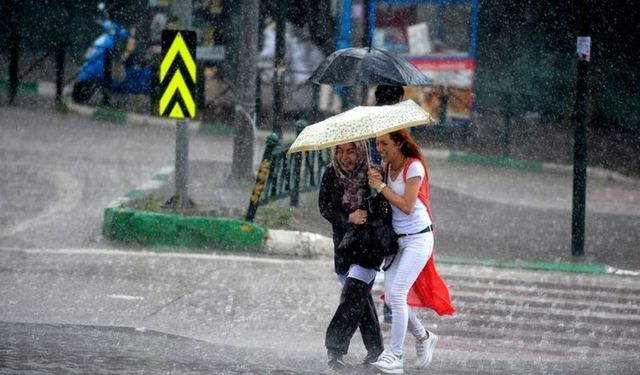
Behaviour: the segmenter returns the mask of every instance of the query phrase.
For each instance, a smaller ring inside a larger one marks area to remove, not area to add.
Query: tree
[[[238,71],[236,85],[236,97],[238,98],[235,111],[235,130],[232,169],[232,175],[235,180],[250,179],[253,174],[253,168],[255,133],[255,116],[257,64],[259,0],[241,0],[239,3],[241,11],[239,17],[244,29],[238,36],[239,40],[239,48]]]

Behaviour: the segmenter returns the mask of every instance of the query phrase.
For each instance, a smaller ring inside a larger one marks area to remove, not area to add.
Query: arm
[[[350,214],[345,211],[339,203],[339,200],[334,199],[337,187],[336,188],[335,173],[333,167],[328,167],[324,172],[320,186],[319,197],[318,202],[321,215],[327,220],[334,225],[345,227],[350,223],[353,224],[360,225],[364,224],[363,217],[366,221],[367,214],[366,210],[359,209],[352,212]]]
[[[343,211],[341,207],[336,207],[333,197],[336,188],[335,177],[335,172],[332,166],[328,166],[323,174],[320,186],[318,204],[321,215],[333,225],[344,226],[348,223],[348,217],[347,213]]]
[[[418,176],[406,179],[404,195],[399,195],[394,192],[387,186],[383,188],[380,192],[388,201],[399,209],[404,213],[408,215],[413,211],[418,195],[421,183],[421,178]],[[369,185],[373,188],[379,188],[383,181],[382,176],[378,171],[370,170],[369,173]]]

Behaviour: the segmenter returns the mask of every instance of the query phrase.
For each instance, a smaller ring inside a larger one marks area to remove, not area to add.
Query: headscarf
[[[333,163],[335,167],[336,175],[338,184],[344,189],[342,200],[342,205],[345,211],[352,212],[361,207],[368,188],[368,179],[367,174],[368,170],[367,155],[367,148],[366,141],[352,142],[355,144],[358,157],[353,171],[348,171],[344,170],[336,156],[335,149],[333,155]]]

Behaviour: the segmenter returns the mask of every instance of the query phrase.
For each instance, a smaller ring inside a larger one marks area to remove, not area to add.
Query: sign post
[[[175,170],[175,194],[166,202],[167,206],[178,208],[187,208],[194,205],[188,196],[188,119],[196,116],[195,92],[197,76],[196,57],[196,45],[197,37],[195,31],[179,30],[162,30],[162,58],[159,75],[160,87],[159,115],[177,119]]]
[[[587,12],[589,8],[587,0],[581,0],[580,28],[577,40],[577,49],[576,53],[577,63],[577,70],[576,99],[572,119],[572,124],[574,128],[574,163],[572,225],[571,250],[573,256],[583,256],[585,244],[586,189],[587,177],[587,141],[586,118],[588,99],[588,69],[591,53],[591,39],[589,35]]]

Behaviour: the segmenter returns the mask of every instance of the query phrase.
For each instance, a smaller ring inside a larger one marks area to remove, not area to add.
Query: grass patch
[[[203,122],[200,127],[199,131],[203,133],[219,135],[232,135],[234,131],[233,127],[226,124],[220,123],[213,123]]]
[[[162,212],[162,202],[160,198],[156,196],[152,195],[148,195],[142,198],[132,201],[131,205],[134,209],[139,210],[150,212]]]
[[[53,110],[57,112],[65,114],[69,112],[69,108],[66,102],[64,101],[56,101],[53,106]]]
[[[266,228],[281,229],[287,227],[292,216],[291,209],[287,208],[279,207],[260,207],[256,213],[255,222]]]
[[[102,121],[107,121],[122,124],[126,121],[126,113],[109,107],[98,106],[95,110],[93,115],[94,119]]]
[[[517,169],[521,170],[541,172],[543,169],[541,162],[525,160],[515,159],[504,157],[481,155],[461,153],[459,152],[454,152],[449,155],[449,160],[488,166]]]
[[[199,249],[195,251],[208,251],[205,249],[223,249],[260,252],[266,232],[264,228],[256,224],[234,219],[196,216],[179,216],[170,214],[140,211],[126,208],[107,208],[104,213],[103,232],[106,238],[127,243],[143,246],[157,246],[159,251],[164,247],[169,246],[171,251],[176,251],[175,247],[182,248],[181,251],[192,251],[189,249]]]

